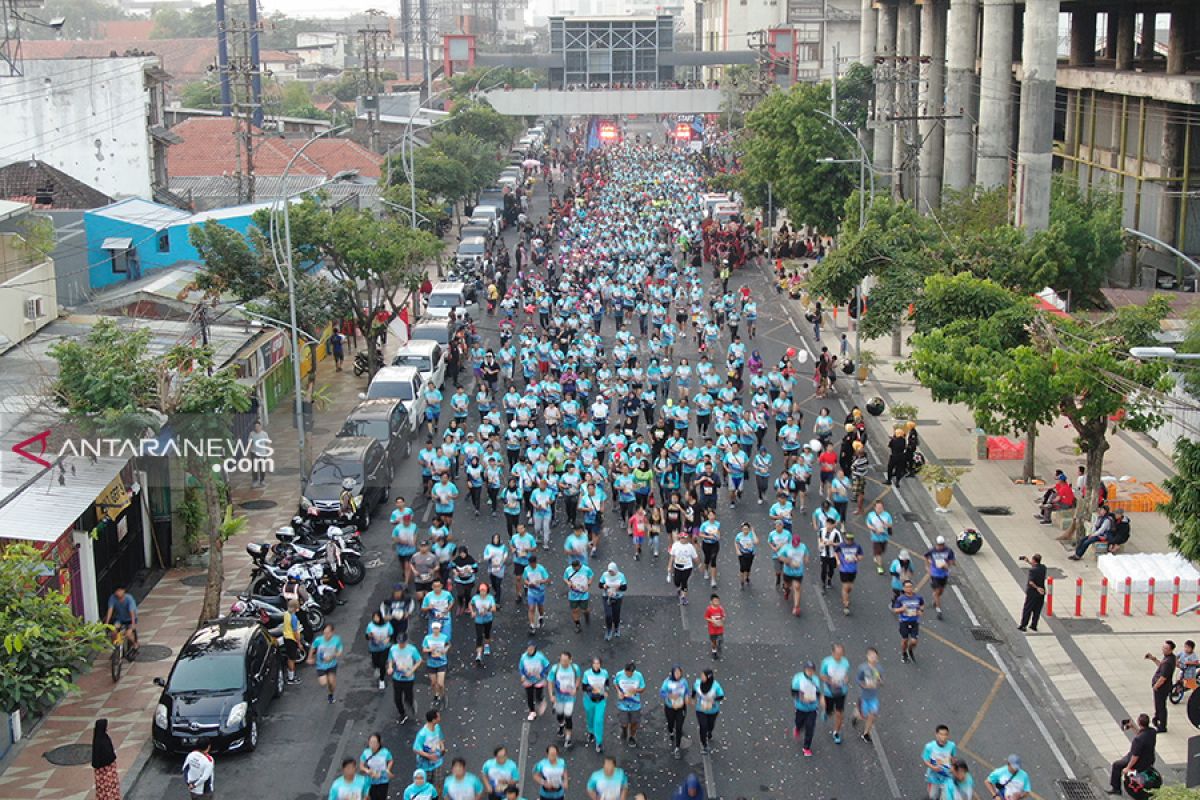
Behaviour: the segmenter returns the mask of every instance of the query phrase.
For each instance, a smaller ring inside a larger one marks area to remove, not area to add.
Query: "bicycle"
[[[114,627],[113,646],[110,658],[112,681],[117,683],[121,676],[125,661],[132,663],[136,657],[136,648],[132,647],[127,634],[128,624],[119,623]]]

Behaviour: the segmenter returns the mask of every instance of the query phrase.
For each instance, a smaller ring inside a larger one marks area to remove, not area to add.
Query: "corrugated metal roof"
[[[184,211],[137,198],[132,198],[89,212],[96,216],[124,221],[157,229],[165,228],[171,224],[188,218],[189,214]]]

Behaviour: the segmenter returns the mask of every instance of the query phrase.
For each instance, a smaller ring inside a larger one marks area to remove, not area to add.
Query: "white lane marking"
[[[875,729],[875,736],[872,737],[872,744],[880,764],[883,770],[886,781],[893,800],[900,800],[902,796],[896,777],[880,740],[880,736],[878,732],[878,727],[876,724]]]
[[[686,612],[686,609],[684,605],[680,604],[679,609],[682,627],[684,632],[689,632],[689,624]]]
[[[825,592],[821,590],[819,585],[817,591],[818,603],[823,613],[828,629],[832,634],[835,630],[835,625],[828,605],[825,596]],[[818,578],[818,585],[821,584],[819,577]]]
[[[1054,740],[1050,732],[1023,690],[1016,681],[1012,673],[994,645],[988,643],[987,648],[1005,676],[1008,683],[1033,721],[1055,757],[1067,778],[1072,780],[1076,778],[1076,774],[1062,751]]]
[[[434,501],[431,496],[427,501],[425,510],[422,519],[422,523],[428,523],[432,516]]]
[[[712,763],[709,755],[702,755],[702,760],[705,779],[706,797],[715,799],[718,797]]]
[[[524,791],[525,780],[527,773],[527,754],[531,727],[529,721],[525,720],[522,725],[520,739],[518,768],[520,777],[519,788],[519,796],[524,796]]]

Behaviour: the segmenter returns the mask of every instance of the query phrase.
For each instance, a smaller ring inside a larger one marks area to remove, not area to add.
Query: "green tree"
[[[206,79],[199,81],[189,82],[183,86],[180,92],[182,105],[186,108],[207,109],[220,108],[220,86],[217,81]]]
[[[149,328],[128,329],[107,318],[98,322],[84,338],[56,342],[48,351],[58,364],[59,376],[54,385],[55,394],[68,411],[68,419],[82,429],[103,436],[140,438],[169,419],[178,435],[186,441],[230,438],[230,415],[250,409],[250,394],[231,371],[216,370],[212,348],[180,344],[161,356],[151,353]],[[206,588],[199,620],[203,621],[219,616],[224,577],[223,542],[237,526],[235,521],[226,522],[228,515],[227,487],[214,468],[215,460],[202,455],[199,448],[189,448],[184,458],[185,470],[203,492],[209,559]]]
[[[348,70],[341,73],[337,78],[317,83],[314,89],[314,94],[331,95],[343,102],[355,101],[360,93],[362,86],[361,77],[354,71]]]
[[[383,200],[387,201],[385,213],[401,222],[411,222],[411,215],[408,210],[412,201],[412,193],[408,184],[401,182],[390,185],[383,191]],[[438,205],[426,190],[416,189],[416,210],[418,214],[418,226],[423,229],[436,231],[437,227],[448,220],[444,205]]]
[[[359,329],[365,333],[371,375],[376,367],[373,357],[375,345],[387,327],[375,317],[380,312],[394,320],[425,278],[425,266],[443,250],[442,241],[426,231],[410,229],[408,223],[391,218],[380,219],[370,212],[346,208],[333,213],[321,208],[311,196],[290,210],[292,237],[297,262],[323,263],[343,306],[352,312]]]
[[[158,9],[152,15],[154,26],[151,36],[157,39],[180,38],[215,38],[217,34],[216,4],[212,3],[182,11],[171,8]]]
[[[452,88],[451,98],[464,98],[472,94],[477,88],[482,91],[503,86],[514,88],[531,88],[536,85],[546,85],[545,77],[540,71],[511,69],[492,69],[482,66],[451,76],[449,82]]]
[[[1176,473],[1164,480],[1164,489],[1171,494],[1171,499],[1159,509],[1172,524],[1167,541],[1185,558],[1192,561],[1200,559],[1200,444],[1189,439],[1180,439],[1175,442],[1173,458]]]
[[[772,91],[744,118],[747,134],[744,144],[742,189],[751,205],[765,206],[770,183],[775,205],[787,208],[791,219],[826,232],[835,232],[846,208],[846,200],[858,184],[858,167],[854,164],[821,163],[825,159],[846,160],[858,158],[859,150],[848,134],[824,116],[831,111],[831,86],[828,82],[816,84],[798,83],[787,91]],[[865,124],[866,111],[873,85],[870,70],[857,66],[838,84],[838,118],[854,130]]]
[[[453,133],[470,135],[497,148],[509,149],[522,125],[518,118],[501,115],[485,102],[459,102],[454,108],[448,126]]]
[[[45,577],[54,575],[55,565],[28,543],[12,542],[0,550],[0,627],[5,655],[0,660],[0,710],[38,713],[51,706],[73,688],[72,679],[105,646],[107,626],[85,621],[74,614],[65,593],[44,583]]]
[[[867,311],[860,321],[862,334],[869,339],[892,333],[892,355],[900,355],[900,327],[910,304],[916,300],[926,277],[940,267],[935,254],[941,235],[933,219],[918,214],[910,204],[881,195],[868,207],[866,226],[843,232],[841,244],[813,269],[810,287],[813,293],[837,304],[852,302],[856,289],[870,276],[876,283],[867,296]]]
[[[329,116],[314,106],[308,84],[301,81],[291,81],[281,85],[278,91],[278,113],[282,116],[310,119],[325,119]]]

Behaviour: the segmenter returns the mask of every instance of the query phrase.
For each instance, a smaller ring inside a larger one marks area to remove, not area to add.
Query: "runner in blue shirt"
[[[590,626],[590,588],[594,573],[589,566],[576,556],[565,570],[563,578],[568,590],[568,598],[572,620],[577,633],[582,630],[580,620],[582,616]]]
[[[721,702],[726,698],[721,684],[715,679],[714,671],[709,667],[702,671],[702,676],[695,681],[692,692],[695,703],[700,742],[702,755],[708,755],[710,751],[710,745]]]
[[[522,686],[525,692],[528,709],[527,721],[532,721],[545,710],[545,694],[546,682],[550,667],[550,662],[546,657],[537,647],[536,643],[531,641],[519,660],[518,667]]]
[[[417,767],[424,770],[431,783],[436,785],[439,772],[443,765],[446,746],[440,725],[440,713],[435,709],[428,709],[425,716],[426,722],[418,731],[413,742],[412,749],[415,755]]]
[[[426,771],[419,768],[413,771],[413,782],[403,791],[402,800],[434,800],[438,797],[438,792],[435,786],[427,780]]]
[[[925,553],[925,558],[929,571],[934,600],[935,611],[939,620],[942,619],[941,598],[948,580],[951,568],[954,566],[955,558],[954,552],[947,546],[944,536],[938,536],[935,543],[934,547]]]
[[[882,679],[877,650],[873,647],[867,647],[866,660],[859,667],[856,673],[856,679],[860,692],[859,702],[852,719],[852,726],[857,728],[859,721],[863,722],[863,728],[860,736],[867,744],[872,742],[871,733],[878,715],[880,706],[878,692]]]
[[[546,594],[546,587],[550,580],[549,574],[545,567],[539,564],[537,557],[531,555],[522,577],[526,591],[530,635],[534,635],[543,626],[545,617],[544,607]]]
[[[335,626],[331,623],[326,623],[322,635],[317,637],[313,642],[308,660],[310,665],[315,665],[319,684],[325,687],[328,693],[328,701],[331,705],[335,702],[336,682],[336,676],[339,660],[344,651],[341,639],[335,633]]]
[[[455,508],[455,500],[459,493],[457,486],[450,481],[449,473],[443,473],[438,482],[434,484],[432,491],[435,502],[434,513],[452,519]]]
[[[820,700],[821,682],[816,673],[816,666],[811,660],[804,663],[802,671],[795,674],[792,681],[791,690],[794,702],[795,713],[793,737],[799,739],[803,731],[803,753],[807,758],[812,756],[812,744]]]
[[[328,800],[367,800],[370,792],[371,784],[369,779],[366,775],[358,774],[358,763],[352,758],[347,758],[342,761],[342,774],[332,783],[328,796]]]
[[[507,788],[519,786],[520,780],[519,768],[516,762],[510,759],[504,746],[495,747],[492,758],[484,763],[481,770],[482,778],[491,800],[498,800],[503,797]]]
[[[491,654],[491,633],[497,604],[491,593],[490,585],[486,583],[480,583],[476,589],[476,593],[469,602],[468,606],[474,622],[476,635],[475,660],[477,666],[483,666],[483,656]]]
[[[873,510],[868,513],[865,520],[870,533],[874,560],[876,565],[878,574],[884,574],[883,560],[885,555],[886,548],[892,534],[893,522],[892,515],[885,510],[882,500],[876,500]]]
[[[842,644],[833,644],[831,655],[822,660],[819,671],[825,703],[825,716],[833,714],[834,720],[833,739],[836,745],[842,742],[841,731],[843,725],[845,702],[849,689],[849,682],[851,667],[849,660],[845,657],[844,648]]]
[[[902,593],[893,600],[892,611],[898,616],[901,641],[901,662],[906,663],[910,661],[915,663],[915,649],[918,643],[920,618],[923,613],[924,601],[920,595],[915,594],[914,585],[911,580],[904,580]]]
[[[642,702],[641,696],[646,686],[643,676],[636,668],[636,664],[632,661],[613,677],[613,684],[616,688],[618,700],[617,707],[622,739],[628,741],[631,747],[636,747],[636,734],[640,721]]]
[[[457,756],[452,762],[451,769],[451,774],[447,776],[443,784],[443,800],[479,800],[484,791],[484,786],[481,780],[475,775],[466,770],[466,760]]]
[[[925,774],[928,796],[933,800],[939,800],[944,797],[944,789],[953,779],[951,768],[953,760],[957,754],[956,744],[949,737],[950,731],[947,725],[938,725],[935,731],[935,738],[926,744],[923,750],[922,761],[926,768]]]
[[[373,733],[368,738],[367,746],[359,757],[359,768],[369,780],[372,796],[386,797],[388,793],[388,786],[393,776],[394,759],[390,751],[382,745],[381,736],[377,733]]]
[[[628,789],[628,783],[624,771],[616,767],[616,760],[611,756],[606,756],[602,768],[592,773],[587,784],[587,792],[589,800],[626,800]]]
[[[546,756],[535,764],[533,771],[534,782],[539,786],[539,800],[560,800],[565,796],[565,792],[569,784],[569,776],[565,760],[560,756],[558,747],[552,743],[546,749]]]
[[[559,660],[549,671],[548,678],[554,697],[554,709],[558,727],[558,735],[564,738],[564,749],[568,750],[572,747],[573,725],[573,713],[576,701],[581,689],[581,672],[579,666],[573,663],[570,653],[563,651]]]
[[[850,598],[854,582],[857,576],[858,566],[864,555],[863,550],[855,541],[855,533],[848,530],[843,535],[843,540],[835,549],[841,583],[842,602],[844,615],[850,616]]]
[[[414,695],[415,674],[422,662],[421,654],[414,645],[409,642],[406,635],[401,634],[390,648],[388,656],[388,672],[393,682],[394,701],[399,717],[399,725],[407,722],[406,704],[416,714]]]
[[[797,617],[801,615],[801,588],[808,556],[808,549],[799,534],[794,534],[775,552],[782,572],[784,597],[792,599],[792,614]]]

